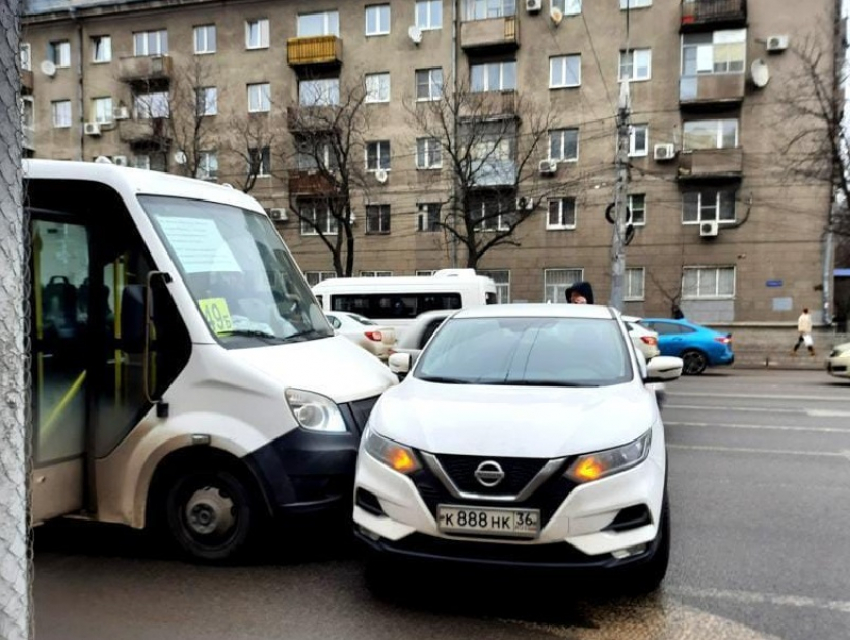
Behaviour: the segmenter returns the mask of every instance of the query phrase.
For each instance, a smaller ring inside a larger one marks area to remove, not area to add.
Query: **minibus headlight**
[[[331,433],[345,433],[347,429],[339,408],[331,399],[316,393],[295,389],[286,389],[285,396],[288,404],[296,420],[301,427],[312,431]]]
[[[371,456],[401,474],[408,475],[422,468],[415,453],[412,449],[378,435],[373,429],[369,428],[365,433],[364,450]]]
[[[651,429],[637,439],[623,446],[616,448],[580,456],[567,470],[566,475],[576,482],[583,483],[592,481],[631,469],[645,460],[649,454],[651,442]]]

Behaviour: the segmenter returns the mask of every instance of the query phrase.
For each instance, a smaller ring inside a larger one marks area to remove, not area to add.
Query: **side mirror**
[[[140,353],[144,350],[146,321],[145,312],[145,304],[146,286],[135,284],[125,286],[122,293],[120,326],[121,330],[121,348],[129,353]]]
[[[410,353],[394,353],[390,355],[388,362],[390,370],[394,373],[399,374],[406,374],[410,371],[412,364],[412,357]]]
[[[647,374],[643,381],[647,383],[653,383],[671,381],[681,377],[684,363],[681,358],[670,356],[655,356],[647,365]]]

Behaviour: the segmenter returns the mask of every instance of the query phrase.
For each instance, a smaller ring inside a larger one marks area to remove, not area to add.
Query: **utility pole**
[[[626,261],[625,253],[628,218],[628,188],[630,176],[629,158],[630,144],[630,117],[631,113],[630,96],[630,81],[627,79],[621,82],[618,104],[617,121],[617,148],[616,167],[617,175],[614,196],[614,225],[611,252],[611,293],[609,305],[619,310],[623,308]]]

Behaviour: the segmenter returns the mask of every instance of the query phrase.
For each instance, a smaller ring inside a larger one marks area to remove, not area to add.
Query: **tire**
[[[683,370],[683,374],[688,375],[698,375],[703,373],[706,369],[708,365],[708,358],[703,352],[696,350],[689,350],[684,352],[681,356],[684,362]]]
[[[671,535],[669,504],[667,494],[665,490],[662,505],[661,516],[658,531],[657,545],[653,554],[646,562],[635,568],[629,570],[626,577],[625,586],[628,593],[634,595],[648,594],[656,590],[665,578],[669,564]]]

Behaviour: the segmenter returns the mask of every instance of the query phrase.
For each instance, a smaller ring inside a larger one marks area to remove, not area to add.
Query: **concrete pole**
[[[624,298],[626,261],[625,248],[626,231],[628,220],[629,153],[630,149],[630,95],[629,80],[624,80],[620,86],[617,120],[617,148],[616,167],[617,175],[614,194],[615,216],[611,250],[611,293],[609,302],[610,306],[622,311]]]

